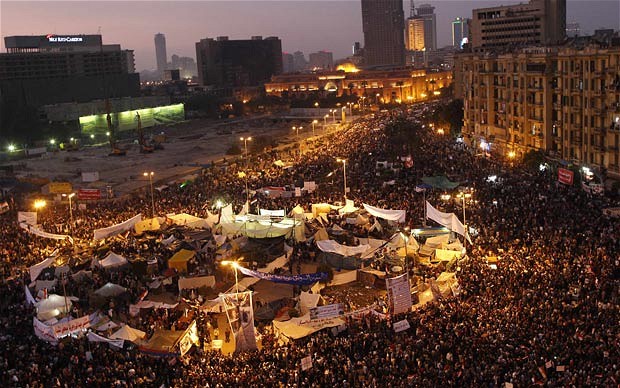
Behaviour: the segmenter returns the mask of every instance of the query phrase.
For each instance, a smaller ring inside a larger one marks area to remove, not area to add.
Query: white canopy
[[[189,227],[187,228],[204,229],[210,228],[214,225],[208,222],[208,220],[201,218],[185,213],[167,215],[167,218],[171,220],[174,224]]]
[[[94,292],[97,295],[104,297],[114,297],[122,294],[126,292],[126,288],[123,287],[119,285],[108,282],[103,286]]]
[[[116,267],[125,265],[128,263],[127,259],[122,256],[118,255],[113,252],[110,252],[106,257],[106,258],[100,261],[99,264],[101,267],[106,268]]]
[[[406,210],[398,210],[382,209],[365,204],[362,204],[367,212],[376,217],[384,219],[391,221],[395,221],[399,223],[404,223],[406,218]]]
[[[45,321],[61,314],[66,313],[71,310],[72,306],[72,301],[68,296],[66,299],[62,296],[54,294],[52,294],[48,296],[48,298],[42,300],[36,304],[37,311],[37,315],[40,320]]]
[[[132,328],[128,325],[124,325],[118,330],[110,336],[110,339],[121,339],[126,340],[131,342],[135,342],[145,337],[146,337],[146,333],[140,330]]]
[[[346,205],[338,210],[339,214],[345,214],[352,213],[360,209],[356,207],[355,208],[354,201],[352,200],[346,199],[345,204]]]
[[[354,247],[342,245],[337,242],[333,240],[323,240],[319,241],[315,241],[320,250],[324,252],[330,252],[338,254],[345,256],[353,256],[358,254],[362,254],[367,251],[371,247],[368,245],[361,245]]]

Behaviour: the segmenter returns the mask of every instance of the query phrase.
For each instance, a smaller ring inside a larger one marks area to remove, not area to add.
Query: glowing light
[[[15,145],[11,144],[9,144],[7,148],[9,152],[14,152],[16,148]]]
[[[50,139],[50,144],[53,145],[55,144],[55,139]]]
[[[34,203],[34,208],[36,209],[40,209],[45,207],[46,205],[46,201],[44,200],[35,200]]]
[[[515,158],[516,154],[515,151],[509,151],[508,153],[508,157],[511,159]]]
[[[335,69],[338,71],[343,71],[346,73],[356,73],[360,71],[354,64],[347,62],[342,64],[341,64]]]

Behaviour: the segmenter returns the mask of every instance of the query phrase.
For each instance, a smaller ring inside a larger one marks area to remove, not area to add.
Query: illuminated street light
[[[50,144],[53,145],[55,144],[55,139],[50,139]]]
[[[313,138],[315,135],[315,126],[318,122],[318,120],[314,120],[313,119],[312,124]]]
[[[437,131],[438,134],[440,135],[444,135],[444,133],[445,133],[443,128],[439,128]]]
[[[238,273],[239,264],[238,261],[234,261],[224,260],[225,261],[221,261],[221,265],[229,266],[233,267],[235,275],[235,281],[237,297],[238,297],[239,292]],[[240,260],[242,259],[241,257]]]
[[[457,198],[461,200],[462,200],[463,212],[464,237],[463,247],[466,248],[467,238],[466,238],[468,231],[467,233],[466,212],[466,199],[468,199],[472,197],[472,193],[467,193],[461,192],[455,197]]]
[[[14,152],[16,149],[15,145],[11,144],[9,144],[7,148],[9,152]]]
[[[47,204],[45,200],[39,199],[34,201],[34,208],[37,210],[44,208]]]
[[[247,143],[248,141],[252,141],[252,137],[240,137],[240,141],[244,141],[245,155],[246,160],[248,157],[248,152]]]
[[[513,159],[514,159],[516,155],[515,151],[509,151],[508,154],[508,158]]]
[[[144,176],[149,178],[150,188],[151,193],[152,211],[152,218],[154,218],[155,213],[154,198],[153,183],[152,179],[154,174],[154,172],[144,172],[143,175]]]
[[[94,139],[95,137],[94,133],[93,135],[92,133],[90,136],[91,139]]]
[[[347,160],[343,158],[337,158],[337,162],[339,163],[343,163],[343,169],[344,187],[344,196],[346,202],[347,196],[347,186],[346,167],[346,162]]]
[[[327,122],[327,118],[330,116],[327,114],[326,113],[324,117],[323,115],[324,121],[324,126],[326,126]]]
[[[62,194],[62,197],[67,197],[69,201],[70,222],[70,232],[72,236],[73,234],[73,222],[72,203],[72,199],[75,195],[75,193],[72,193],[68,194]]]

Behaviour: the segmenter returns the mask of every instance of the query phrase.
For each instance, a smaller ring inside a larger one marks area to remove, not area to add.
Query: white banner
[[[382,209],[365,204],[362,204],[367,212],[376,217],[392,221],[395,221],[399,223],[404,223],[406,219],[406,210],[396,210]]]
[[[285,210],[273,210],[261,209],[260,208],[259,213],[261,216],[278,217],[285,217]]]
[[[141,213],[132,218],[123,222],[106,228],[96,229],[94,232],[94,240],[101,240],[121,233],[129,230],[133,228],[136,223],[140,222],[142,218]]]
[[[431,219],[435,221],[441,225],[446,227],[452,231],[465,237],[465,228],[464,226],[454,213],[444,213],[434,208],[427,200],[426,204],[426,208],[427,218]],[[470,244],[472,243],[468,233],[466,237]]]
[[[183,356],[191,349],[192,345],[200,346],[200,344],[197,329],[196,321],[193,321],[192,323],[180,338],[178,343],[179,343],[180,356]]]
[[[333,304],[322,306],[314,307],[309,309],[310,320],[322,319],[326,319],[340,316],[344,315],[344,308],[342,303],[336,303],[338,304]]]
[[[33,317],[33,326],[35,334],[38,338],[47,342],[55,344],[57,343],[57,339],[55,335],[52,327],[46,325],[40,321],[35,317]]]
[[[88,340],[91,342],[100,342],[107,343],[112,347],[122,349],[124,345],[124,340],[122,339],[110,339],[99,335],[93,332],[89,332],[87,335]]]
[[[408,274],[404,274],[393,278],[386,278],[386,286],[388,293],[388,302],[389,300],[391,314],[393,315],[410,311],[412,306],[412,301],[408,278]]]
[[[251,351],[257,349],[252,303],[252,291],[245,291],[247,292],[220,294],[220,297],[224,305],[227,316],[233,333],[235,338],[236,347],[235,352]]]
[[[24,223],[20,223],[19,226],[25,230],[33,234],[44,238],[48,238],[57,240],[61,240],[68,239],[73,245],[73,240],[70,236],[66,235],[54,234],[43,231],[36,226]]]
[[[407,319],[403,319],[403,320],[396,322],[393,324],[393,328],[396,333],[406,330],[410,328],[410,325]]]
[[[35,305],[36,303],[27,285],[25,285],[24,288],[25,288],[25,292],[26,302],[31,305]]]
[[[33,225],[33,226],[37,224],[37,212],[24,212],[20,211],[19,213],[18,211],[18,223],[21,224],[21,223],[25,223],[29,225]]]
[[[87,315],[80,318],[74,319],[70,321],[66,322],[59,323],[53,326],[52,327],[55,337],[60,338],[66,336],[78,331],[86,329],[90,327],[90,319],[88,315]]]
[[[360,245],[355,247],[342,245],[337,242],[333,240],[323,240],[315,242],[321,251],[334,253],[345,256],[354,256],[366,252],[371,247],[368,245]]]
[[[47,258],[41,262],[34,265],[29,268],[29,270],[31,282],[34,282],[43,270],[44,269],[50,266],[54,263],[55,259],[54,257],[51,257]]]
[[[301,367],[303,371],[309,370],[312,366],[312,360],[311,355],[308,356],[301,359]]]

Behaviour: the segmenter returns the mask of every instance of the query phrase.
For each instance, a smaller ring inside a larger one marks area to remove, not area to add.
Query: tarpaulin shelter
[[[109,298],[110,297],[114,297],[122,294],[126,292],[128,290],[127,289],[119,285],[108,282],[103,286],[94,292],[96,295]]]
[[[433,188],[445,190],[450,190],[455,188],[459,186],[460,182],[452,182],[446,177],[442,175],[441,176],[423,177],[421,180],[425,183],[433,187]]]
[[[345,325],[345,321],[340,318],[332,318],[313,321],[309,319],[309,314],[299,318],[293,318],[287,321],[281,322],[273,320],[274,331],[278,335],[283,336],[287,339],[292,339],[294,340],[299,339],[323,329],[338,326]]]
[[[189,228],[201,229],[212,228],[213,224],[212,224],[206,219],[201,218],[185,213],[181,213],[179,214],[175,214],[167,215],[167,218],[172,221],[175,225],[185,226]]]
[[[45,321],[61,314],[66,314],[71,310],[72,306],[72,298],[62,296],[54,294],[50,294],[47,299],[40,300],[36,305],[37,311],[37,316],[40,320]]]
[[[99,261],[98,265],[104,268],[112,268],[122,266],[128,264],[128,263],[127,259],[122,256],[118,255],[113,252],[110,252],[103,260]]]
[[[345,256],[349,256],[360,255],[367,251],[370,247],[369,245],[349,246],[342,245],[333,240],[323,240],[315,242],[321,251],[334,253]]]
[[[136,342],[146,337],[146,333],[140,330],[132,328],[128,325],[124,325],[118,330],[109,337],[112,339],[121,339],[132,342]],[[183,332],[178,332],[181,333]]]
[[[135,232],[138,234],[142,234],[146,231],[156,231],[160,229],[160,224],[158,218],[152,218],[148,219],[145,219],[138,222],[134,225]]]
[[[178,287],[180,291],[184,289],[195,289],[203,287],[208,287],[213,288],[215,285],[215,276],[201,276],[203,277],[180,278],[178,282]]]
[[[188,271],[187,267],[187,263],[195,256],[196,252],[184,249],[177,252],[168,260],[168,264],[169,268],[173,268],[180,272],[186,272]]]

